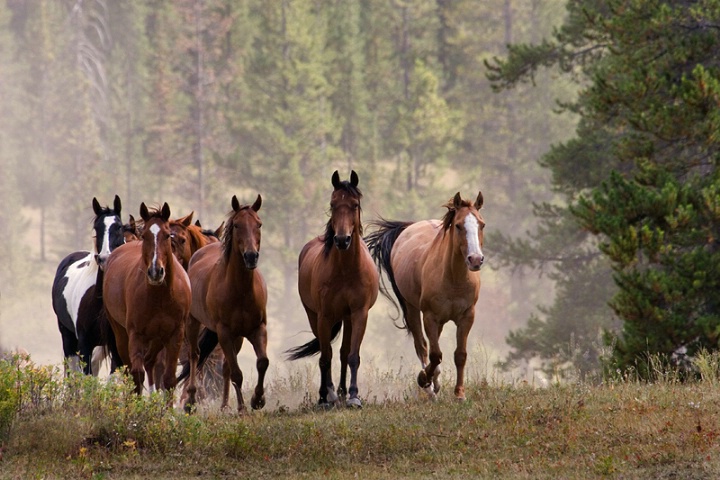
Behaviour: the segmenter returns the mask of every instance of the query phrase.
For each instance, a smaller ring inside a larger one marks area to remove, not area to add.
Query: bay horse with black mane
[[[418,377],[418,383],[433,399],[440,388],[439,379],[442,354],[439,344],[439,338],[445,324],[452,320],[457,326],[454,359],[457,371],[457,378],[454,394],[458,400],[465,400],[464,371],[467,355],[467,339],[475,319],[475,308],[481,283],[479,272],[485,260],[482,248],[485,223],[479,211],[484,203],[480,191],[474,203],[462,199],[459,192],[445,205],[448,211],[442,220],[427,220],[414,223],[382,220],[373,223],[380,228],[367,237],[368,245],[379,268],[385,271],[402,311],[404,326],[413,337],[416,353],[423,367]],[[384,287],[383,293],[393,300]],[[428,357],[428,340],[431,348]]]
[[[222,243],[212,243],[198,250],[192,257],[188,271],[192,287],[192,307],[186,330],[187,342],[190,348],[189,373],[186,369],[179,379],[189,375],[185,411],[191,411],[196,402],[196,376],[201,353],[206,357],[219,342],[225,358],[223,365],[224,388],[221,409],[228,406],[230,380],[235,388],[239,413],[245,409],[242,391],[243,376],[236,359],[245,338],[251,343],[255,351],[258,377],[251,403],[252,409],[261,409],[265,406],[264,379],[269,363],[267,355],[267,290],[264,278],[257,268],[260,248],[262,223],[258,215],[263,200],[259,194],[253,205],[241,205],[235,195],[231,200],[232,210],[226,220]],[[204,336],[203,352],[198,345],[198,337],[201,326],[205,327],[208,334]]]
[[[114,339],[103,310],[102,287],[105,264],[111,252],[130,238],[134,238],[134,233],[130,231],[135,226],[123,225],[121,218],[122,207],[120,199],[116,194],[112,208],[102,207],[96,198],[91,201],[95,215],[93,227],[95,233],[94,252],[86,251],[76,251],[65,257],[58,265],[52,287],[52,305],[57,318],[62,339],[64,356],[70,369],[79,370],[82,361],[84,373],[98,375],[97,371],[91,369],[91,359],[94,348],[99,346],[108,347],[113,357],[111,370],[118,365],[119,359],[114,347]]]
[[[358,396],[357,376],[360,363],[360,347],[365,333],[369,309],[373,306],[377,298],[379,286],[379,276],[367,247],[362,239],[361,204],[362,193],[358,188],[359,179],[355,171],[351,172],[350,181],[341,181],[336,170],[332,176],[333,190],[330,201],[331,214],[324,235],[315,238],[306,244],[299,255],[299,270],[298,285],[301,300],[306,311],[311,329],[316,338],[305,344],[289,350],[289,359],[294,360],[320,353],[319,365],[320,373],[319,405],[325,407],[335,404],[348,393],[346,386],[346,367],[350,366],[350,388],[346,406],[361,408],[362,403]],[[331,343],[343,326],[343,338],[340,350],[341,372],[337,395],[334,389],[331,372],[332,352]]]
[[[116,338],[117,348],[124,364],[128,365],[134,381],[136,393],[141,394],[146,371],[151,392],[156,388],[153,370],[159,352],[165,348],[167,361],[161,386],[171,392],[168,398],[170,405],[176,381],[175,371],[183,338],[185,324],[189,315],[191,299],[190,283],[187,274],[173,253],[171,243],[171,233],[169,225],[170,209],[166,202],[160,210],[150,211],[143,202],[140,209],[143,224],[141,241],[128,243],[116,249],[107,262],[103,292],[106,312]]]

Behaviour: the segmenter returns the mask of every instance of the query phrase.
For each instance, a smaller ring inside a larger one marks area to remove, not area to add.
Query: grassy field
[[[193,416],[167,408],[161,395],[135,397],[128,381],[74,377],[63,382],[52,368],[32,365],[19,368],[14,362],[0,361],[0,479],[64,478],[287,478],[533,478],[606,478],[720,478],[720,398],[717,357],[707,356],[698,366],[703,379],[682,383],[673,375],[659,374],[656,382],[646,383],[627,378],[596,385],[577,383],[539,388],[520,382],[510,385],[495,380],[474,382],[467,388],[467,402],[454,401],[448,387],[435,402],[429,401],[393,372],[368,373],[373,382],[385,382],[400,393],[366,398],[363,410],[335,409],[321,412],[313,407],[317,386],[311,385],[310,372],[301,371],[267,386],[268,410],[244,415],[219,410],[214,403],[206,404]]]

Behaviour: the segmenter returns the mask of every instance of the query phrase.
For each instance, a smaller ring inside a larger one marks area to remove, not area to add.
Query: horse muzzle
[[[104,272],[105,268],[107,261],[109,257],[109,254],[96,254],[95,256],[95,260],[99,268]]]
[[[479,271],[484,263],[484,255],[480,254],[472,254],[467,256],[466,261],[467,268],[471,271]]]
[[[344,235],[344,236],[337,235],[335,236],[334,237],[334,242],[336,247],[340,250],[346,250],[350,247],[351,241],[351,236]]]
[[[250,251],[252,252],[247,252],[243,253],[243,258],[246,268],[251,270],[256,268],[258,263],[259,257],[259,252],[255,251]]]
[[[147,269],[147,276],[149,284],[156,286],[161,285],[164,281],[165,275],[165,271],[163,267],[158,267],[152,266]]]

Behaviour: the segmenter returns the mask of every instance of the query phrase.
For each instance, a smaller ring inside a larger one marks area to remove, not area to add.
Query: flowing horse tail
[[[289,349],[285,351],[288,360],[295,360],[314,355],[320,352],[320,344],[318,339],[314,337],[314,339],[300,346]],[[336,338],[342,326],[342,322],[338,322],[332,327],[331,334],[331,342]]]
[[[204,328],[200,336],[198,342],[199,350],[200,350],[197,368],[200,369],[203,367],[205,362],[214,350],[218,343],[218,338],[217,333],[207,328]],[[190,363],[189,359],[182,362],[182,369],[177,378],[178,382],[184,381],[190,374]]]
[[[366,243],[375,262],[381,272],[385,271],[389,280],[396,299],[392,297],[389,293],[382,277],[380,289],[381,293],[389,299],[395,306],[401,309],[403,320],[403,325],[395,325],[401,329],[407,329],[407,308],[405,300],[399,291],[394,275],[390,259],[393,246],[401,233],[414,222],[392,221],[381,219],[371,223],[378,229],[365,237]]]

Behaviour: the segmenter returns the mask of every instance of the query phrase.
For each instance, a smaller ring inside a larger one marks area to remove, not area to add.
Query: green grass
[[[717,356],[704,355],[697,364],[702,379],[681,383],[675,375],[660,375],[654,383],[639,382],[626,377],[599,385],[576,383],[539,388],[522,383],[504,384],[500,381],[475,381],[467,387],[467,402],[455,402],[447,385],[437,402],[427,400],[398,372],[367,371],[372,381],[396,385],[397,395],[380,394],[366,400],[363,410],[336,409],[322,412],[313,407],[316,389],[302,369],[267,387],[268,410],[240,416],[233,412],[222,412],[213,404],[201,407],[192,417],[166,407],[162,395],[135,397],[127,380],[108,381],[78,376],[63,381],[54,370],[33,365],[19,367],[16,362],[0,362],[0,405],[4,398],[14,406],[9,428],[0,436],[0,478],[78,478],[101,479],[126,478],[316,478],[547,478],[720,478],[720,398]],[[273,398],[296,398],[293,406]]]

